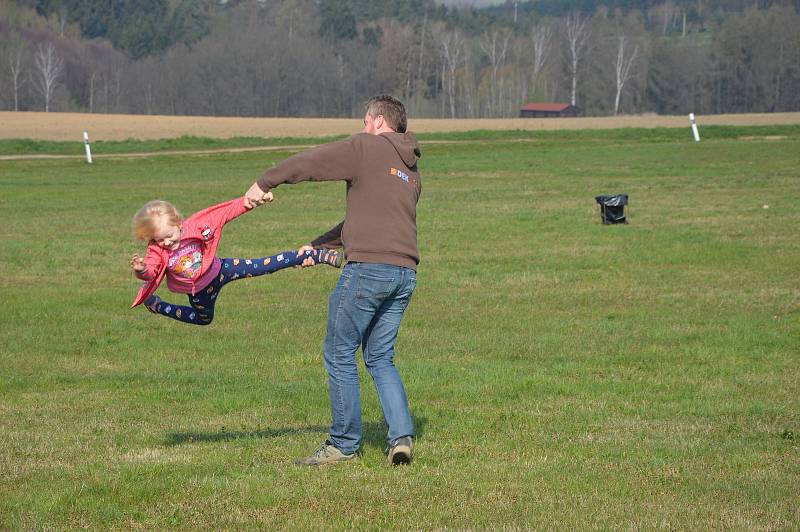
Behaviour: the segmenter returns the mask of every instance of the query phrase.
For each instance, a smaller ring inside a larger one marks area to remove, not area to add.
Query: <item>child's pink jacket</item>
[[[213,263],[223,227],[229,221],[248,211],[244,204],[244,196],[209,207],[192,215],[182,223],[182,240],[197,239],[202,242],[202,251],[203,257],[200,271],[197,277],[201,277]],[[140,304],[156,291],[166,272],[166,268],[169,252],[150,240],[144,261],[147,267],[144,273],[136,276],[145,282],[140,289],[131,307],[132,308]]]

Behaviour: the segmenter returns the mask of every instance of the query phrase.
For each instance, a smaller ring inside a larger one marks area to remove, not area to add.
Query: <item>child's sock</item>
[[[314,249],[315,261],[318,264],[326,264],[338,268],[340,268],[342,264],[342,254],[335,250],[323,248]]]

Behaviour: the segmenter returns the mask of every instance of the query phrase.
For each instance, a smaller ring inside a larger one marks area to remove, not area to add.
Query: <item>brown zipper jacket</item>
[[[421,179],[416,165],[421,153],[414,133],[391,133],[376,135],[359,133],[347,139],[322,145],[292,156],[266,171],[258,181],[259,187],[265,192],[282,184],[292,184],[304,181],[347,181],[346,215],[344,221],[311,243],[316,247],[343,247],[348,261],[389,264],[416,269],[419,259],[416,235],[416,205],[421,192]]]

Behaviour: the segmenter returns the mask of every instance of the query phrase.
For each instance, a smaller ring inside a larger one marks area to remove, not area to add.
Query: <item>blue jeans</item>
[[[355,354],[361,344],[366,367],[374,381],[388,428],[388,441],[391,445],[397,438],[414,435],[413,425],[402,380],[394,364],[394,347],[401,320],[416,286],[416,271],[391,264],[346,263],[329,301],[327,332],[324,347],[325,366],[328,373],[332,415],[329,441],[345,454],[354,453],[359,449],[362,437],[361,404],[358,375]]]

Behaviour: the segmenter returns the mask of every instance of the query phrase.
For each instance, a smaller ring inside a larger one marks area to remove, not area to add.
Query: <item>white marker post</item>
[[[84,131],[83,133],[87,163],[91,164],[92,163],[92,159],[90,145],[89,141],[88,132]]]
[[[692,131],[695,142],[700,142],[700,138],[696,122],[694,113],[690,113],[689,116]]]

